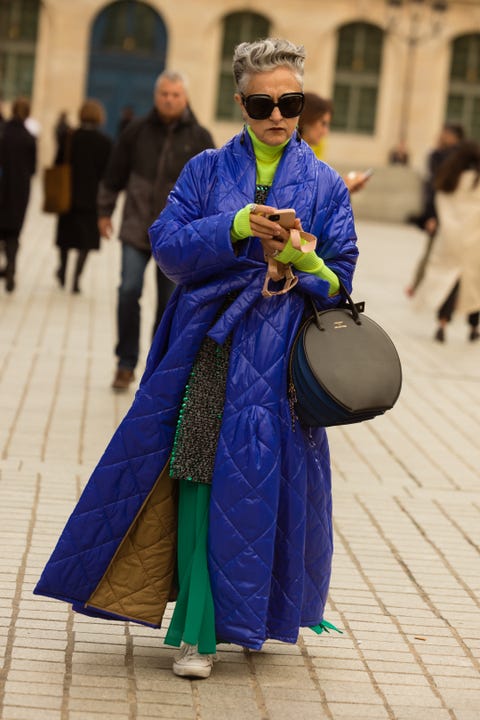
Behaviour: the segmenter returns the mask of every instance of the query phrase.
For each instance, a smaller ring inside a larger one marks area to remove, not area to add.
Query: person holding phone
[[[325,154],[326,140],[330,129],[334,108],[333,103],[331,99],[324,98],[313,92],[304,92],[305,100],[304,107],[300,116],[298,125],[299,131],[303,138],[309,145],[318,159],[325,160]],[[351,171],[344,175],[343,179],[348,188],[350,193],[357,192],[363,188],[373,173],[373,169],[369,168],[364,171]]]
[[[174,674],[205,679],[211,672],[218,642],[229,642],[258,651],[269,637],[294,644],[302,626],[321,632],[328,624],[324,617],[332,560],[331,478],[326,430],[302,426],[296,417],[288,390],[289,352],[311,297],[321,310],[340,303],[339,280],[350,290],[358,252],[349,194],[339,174],[317,159],[296,131],[303,104],[304,48],[283,39],[269,38],[238,45],[233,56],[236,99],[246,123],[239,133],[219,149],[202,152],[186,164],[150,234],[153,254],[162,271],[177,285],[156,334],[135,400],[94,472],[38,584],[36,592],[68,600],[81,612],[107,618],[127,619],[159,627],[168,598],[177,598],[164,642],[180,649],[173,662]],[[272,263],[278,275],[265,293],[265,280]]]

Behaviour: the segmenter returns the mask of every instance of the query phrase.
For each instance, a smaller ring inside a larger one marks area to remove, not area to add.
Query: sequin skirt
[[[211,484],[220,428],[222,421],[231,346],[231,336],[220,346],[207,336],[203,341],[195,361],[186,386],[178,418],[170,464],[170,477],[177,479],[184,479],[194,482]],[[264,204],[270,188],[268,185],[256,185],[255,201],[258,204]],[[238,293],[231,293],[219,312],[219,316],[233,301]]]
[[[222,347],[207,337],[203,341],[193,366],[184,394],[180,410],[171,457],[170,468],[170,477],[204,483],[211,483],[218,439],[222,420],[231,344],[230,336]]]

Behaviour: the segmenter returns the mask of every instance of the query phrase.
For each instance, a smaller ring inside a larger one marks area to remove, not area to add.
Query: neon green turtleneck
[[[339,289],[339,283],[336,274],[326,266],[323,260],[314,252],[304,253],[293,248],[289,239],[284,248],[274,259],[286,264],[291,263],[296,269],[313,274],[330,283],[329,295],[335,295]],[[256,180],[258,184],[271,185],[285,147],[290,140],[287,140],[279,146],[269,146],[258,139],[248,125],[247,130],[251,138],[256,160]],[[252,235],[249,218],[250,218],[251,205],[249,204],[237,212],[232,225],[231,231],[232,243]]]

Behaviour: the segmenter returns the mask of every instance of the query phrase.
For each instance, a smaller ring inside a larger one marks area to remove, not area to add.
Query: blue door
[[[156,78],[165,68],[167,37],[165,25],[162,19],[155,9],[145,3],[134,0],[119,0],[105,7],[98,15],[93,25],[90,43],[90,55],[87,88],[87,96],[98,99],[104,104],[107,116],[105,131],[112,137],[116,137],[119,123],[124,108],[130,107],[135,115],[143,115],[152,107],[154,86]]]

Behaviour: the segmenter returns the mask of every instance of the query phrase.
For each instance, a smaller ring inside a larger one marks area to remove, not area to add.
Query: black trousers
[[[75,267],[74,278],[74,282],[78,282],[85,265],[89,251],[87,250],[78,250]],[[60,264],[58,272],[60,277],[63,278],[63,282],[65,281],[65,277],[68,257],[69,248],[61,247],[59,252],[60,254]]]
[[[450,322],[456,306],[460,285],[460,281],[458,281],[438,311],[437,316],[439,320],[445,320]],[[467,316],[468,322],[471,327],[476,327],[479,325],[480,315],[480,311],[471,313]]]
[[[0,236],[0,244],[3,245],[6,259],[6,264],[3,273],[8,280],[13,280],[15,275],[16,267],[16,261],[19,245],[19,233],[2,233]]]

